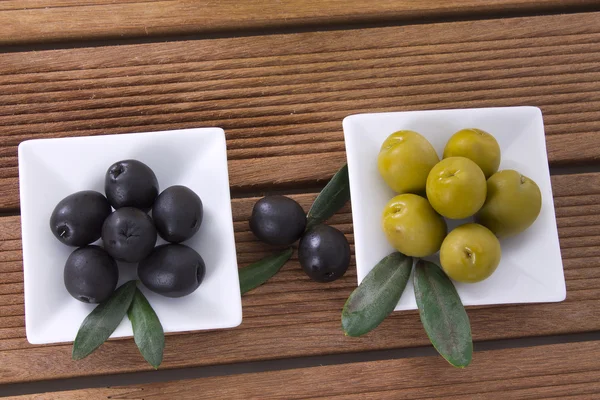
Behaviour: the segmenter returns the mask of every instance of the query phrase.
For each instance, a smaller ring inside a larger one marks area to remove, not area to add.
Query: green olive
[[[490,276],[496,269],[499,264],[501,257],[501,249],[499,241],[490,230],[481,225],[473,223],[469,223],[460,226],[451,231],[446,237],[443,242],[440,251],[440,262],[443,269],[449,277],[459,282],[472,283],[479,282]]]
[[[486,181],[482,170],[472,161],[464,157],[451,157],[442,160],[433,168],[428,176],[426,190],[428,200],[436,211],[447,218],[460,219],[472,216],[481,208],[486,198]]]
[[[457,132],[453,135],[447,143],[443,154],[443,158],[456,157],[465,157],[475,162],[482,170],[486,179],[488,178],[498,170],[501,159],[501,152],[497,141],[491,134],[479,129],[472,128],[470,129],[464,129]]]
[[[378,169],[384,180],[391,189],[400,194],[407,193],[423,193],[425,189],[427,177],[432,167],[439,162],[439,158],[435,150],[426,138],[416,132],[408,130],[403,130],[391,134],[384,142],[380,150],[378,158]]]
[[[435,253],[439,250],[447,229],[445,221],[431,206],[425,198],[414,194],[401,194],[391,199],[384,208],[382,219],[383,229],[390,244],[396,249],[406,255],[416,257],[424,257]]]
[[[477,215],[478,222],[490,229],[497,237],[505,237],[515,235],[523,231],[533,224],[541,210],[542,199],[540,189],[534,181],[514,170],[504,170],[496,173],[487,180],[487,198],[483,206]]]

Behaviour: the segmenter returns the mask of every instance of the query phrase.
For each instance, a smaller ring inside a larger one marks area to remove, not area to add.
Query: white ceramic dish
[[[241,323],[242,313],[228,178],[226,148],[224,132],[220,127],[120,135],[33,140],[21,143],[19,147],[19,167],[24,271],[26,331],[28,342],[38,344],[73,341],[81,323],[94,306],[77,301],[69,295],[64,286],[63,271],[65,260],[74,249],[58,242],[49,229],[49,218],[56,204],[68,195],[81,190],[95,190],[104,193],[104,174],[112,163],[125,159],[137,159],[149,165],[156,174],[161,190],[175,184],[188,186],[202,198],[204,209],[204,220],[198,233],[185,243],[200,253],[206,264],[206,274],[203,283],[192,295],[177,299],[163,297],[141,288],[159,317],[165,332],[177,332],[235,327]],[[136,277],[136,264],[120,264],[120,284]],[[133,335],[130,323],[126,317],[111,337],[120,337]],[[158,244],[165,243],[159,238]]]
[[[343,123],[348,163],[352,205],[357,272],[359,284],[379,260],[394,250],[388,243],[380,225],[381,214],[384,206],[395,194],[384,182],[377,171],[377,158],[381,145],[387,136],[398,130],[414,130],[425,136],[432,144],[441,157],[446,141],[457,131],[469,127],[480,128],[494,135],[501,147],[502,157],[500,169],[514,169],[531,178],[539,185],[542,195],[542,208],[539,217],[529,229],[517,236],[501,241],[502,249],[501,263],[493,275],[484,281],[474,284],[455,284],[464,305],[480,305],[540,302],[557,302],[565,299],[566,291],[556,223],[548,164],[542,115],[540,109],[533,107],[508,107],[504,108],[491,108],[403,112],[353,115],[344,119]],[[411,279],[400,300],[396,310],[416,309],[416,303]],[[449,229],[458,225],[464,221],[449,221]]]

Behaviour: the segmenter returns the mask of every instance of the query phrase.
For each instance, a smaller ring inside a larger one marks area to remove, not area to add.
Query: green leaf
[[[472,357],[473,346],[469,319],[461,300],[452,282],[436,264],[421,260],[416,264],[414,279],[415,295],[423,326],[431,342],[438,352],[453,366],[463,368],[470,364]]]
[[[346,335],[355,337],[365,334],[376,328],[396,307],[408,281],[412,268],[412,258],[396,251],[382,259],[369,273],[349,297],[342,310],[342,328]]]
[[[81,325],[74,342],[72,352],[72,359],[77,360],[84,358],[90,354],[109,338],[120,323],[125,315],[132,301],[136,288],[136,281],[129,281],[120,287],[106,300],[98,305],[85,319]]]
[[[259,286],[264,283],[278,272],[281,268],[290,258],[293,252],[292,247],[283,252],[264,258],[261,260],[248,266],[239,269],[239,276],[241,293],[243,294]]]
[[[165,338],[163,328],[155,312],[142,292],[137,288],[128,311],[128,316],[132,324],[135,343],[146,361],[156,369],[162,363]]]
[[[308,229],[325,221],[333,215],[350,200],[350,192],[348,174],[348,166],[346,164],[335,174],[316,198],[307,215],[307,229]]]

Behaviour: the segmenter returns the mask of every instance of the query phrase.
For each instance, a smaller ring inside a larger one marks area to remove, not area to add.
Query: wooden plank
[[[176,398],[181,400],[225,398],[230,399],[299,399],[303,398],[344,400],[355,399],[460,399],[471,398],[495,400],[500,398],[523,399],[560,398],[597,399],[600,395],[600,342],[582,342],[513,349],[492,350],[475,353],[472,364],[464,370],[452,368],[439,356],[421,357],[314,367],[277,371],[213,377],[105,388],[79,390],[11,397],[12,400],[38,399],[53,400],[86,399],[90,400],[113,399],[153,399]]]
[[[374,331],[362,338],[345,338],[340,327],[340,312],[345,300],[356,285],[356,272],[353,266],[341,280],[328,284],[311,282],[302,272],[295,257],[267,284],[243,296],[244,318],[242,325],[237,329],[168,336],[162,369],[350,352],[429,345],[416,311],[395,313]],[[600,199],[600,173],[589,174],[552,176],[552,182],[556,199],[557,217],[567,284],[567,300],[562,303],[484,307],[469,308],[474,337],[476,341],[595,331],[600,330],[600,322],[596,313],[600,305],[600,254],[597,245],[600,234],[600,203],[586,203],[583,199]],[[151,369],[140,356],[131,339],[110,341],[88,358],[76,363],[70,360],[70,345],[33,346],[26,343],[22,321],[22,293],[0,296],[0,327],[9,324],[13,326],[0,332],[0,383],[16,382],[135,371]],[[270,253],[272,249],[256,241],[248,230],[247,223],[255,198],[233,199],[234,224],[239,265],[243,266]],[[0,242],[13,239],[19,228],[19,217],[1,217],[0,222]],[[343,231],[353,244],[350,208],[346,207],[329,222]],[[307,210],[314,198],[314,194],[293,195]],[[0,276],[6,272],[15,272],[18,262],[0,262]],[[10,255],[5,259],[12,259],[13,250],[6,250]]]
[[[574,7],[590,9],[597,4],[594,0],[490,0],[483,4],[476,0],[452,0],[441,3],[435,0],[408,1],[383,0],[376,2],[367,2],[356,0],[300,0],[292,1],[258,0],[247,2],[228,0],[213,2],[197,0],[127,0],[123,1],[105,0],[83,1],[77,0],[5,0],[0,3],[0,44],[30,43],[75,40],[184,35],[214,32],[324,25],[373,22],[393,22],[421,20],[428,18],[503,15],[518,13],[572,11]]]
[[[25,139],[149,131],[217,125],[226,129],[231,183],[234,193],[267,188],[313,186],[330,175],[345,161],[341,120],[349,114],[361,112],[522,105],[539,105],[544,113],[550,164],[591,163],[600,160],[599,136],[600,125],[600,13],[579,14],[323,32],[46,51],[0,54],[0,210],[18,209],[17,145]]]

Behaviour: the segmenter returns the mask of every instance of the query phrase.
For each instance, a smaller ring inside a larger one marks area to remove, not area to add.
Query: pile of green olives
[[[387,203],[382,213],[382,227],[389,243],[400,252],[413,257],[427,257],[439,251],[441,267],[449,277],[459,282],[470,283],[480,282],[492,275],[500,263],[501,248],[499,239],[518,234],[532,225],[540,213],[542,204],[541,191],[534,181],[514,170],[499,170],[501,162],[501,148],[492,134],[477,128],[466,128],[454,133],[447,142],[441,160],[433,147],[425,137],[414,131],[404,130],[392,133],[382,144],[377,161],[380,174],[388,186],[398,194]],[[445,218],[455,220],[472,218],[478,223],[466,223],[448,232]]]
[[[300,239],[298,247],[298,256],[301,267],[308,277],[318,282],[331,282],[343,276],[348,268],[350,260],[350,245],[342,232],[328,225],[320,224],[307,228],[307,219],[306,214],[300,205],[294,200],[284,196],[274,195],[262,198],[255,203],[250,220],[250,229],[258,239],[268,244],[288,247]]]
[[[137,160],[124,160],[115,163],[109,167],[105,175],[105,194],[89,190],[77,192],[66,197],[57,204],[50,218],[50,227],[55,237],[65,245],[78,247],[67,259],[64,269],[64,281],[66,289],[75,299],[88,303],[99,303],[109,298],[116,288],[119,277],[117,262],[138,263],[137,271],[139,279],[151,291],[169,297],[180,297],[190,294],[198,288],[205,276],[205,264],[202,258],[196,251],[180,243],[197,234],[203,219],[203,205],[199,196],[186,186],[171,186],[160,193],[157,177],[150,167]],[[161,237],[170,244],[156,247],[157,236]],[[91,244],[101,238],[104,247]],[[147,214],[151,209],[152,217]]]

